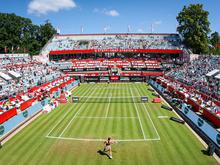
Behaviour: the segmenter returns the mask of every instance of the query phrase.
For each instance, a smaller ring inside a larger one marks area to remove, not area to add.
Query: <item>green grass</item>
[[[90,164],[94,165],[101,164],[122,164],[131,165],[135,164],[152,165],[150,164],[161,165],[165,164],[172,165],[180,164],[205,165],[218,164],[213,157],[206,156],[202,152],[205,148],[186,126],[170,121],[169,118],[158,118],[158,116],[176,117],[175,113],[160,108],[161,104],[155,104],[151,102],[154,97],[145,84],[139,84],[132,83],[128,84],[83,84],[72,92],[76,96],[107,97],[105,96],[116,97],[148,96],[150,100],[148,103],[115,103],[106,101],[106,103],[70,103],[61,105],[49,114],[43,114],[5,144],[0,151],[0,165],[15,164],[32,164],[30,165],[49,164],[56,165],[60,164],[75,165],[84,165]],[[117,144],[113,145],[113,159],[109,160],[105,155],[101,155],[96,152],[104,147],[101,139],[106,139],[109,135],[120,142]]]

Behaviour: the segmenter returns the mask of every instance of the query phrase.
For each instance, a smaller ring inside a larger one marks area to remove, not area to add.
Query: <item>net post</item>
[[[79,103],[80,98],[77,96],[72,96],[72,103]]]
[[[148,97],[146,96],[141,96],[141,102],[144,103],[148,102]]]

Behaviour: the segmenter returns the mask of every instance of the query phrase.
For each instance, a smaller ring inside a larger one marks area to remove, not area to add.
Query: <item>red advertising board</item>
[[[119,80],[119,76],[112,76],[111,75],[110,80],[115,81]]]
[[[29,100],[25,102],[20,105],[20,110],[22,111],[26,109],[31,106],[32,106],[32,103],[36,100],[33,98],[31,99],[29,99]]]
[[[0,124],[4,123],[6,121],[16,115],[17,115],[17,109],[16,108],[12,108],[12,109],[7,111],[0,115]]]

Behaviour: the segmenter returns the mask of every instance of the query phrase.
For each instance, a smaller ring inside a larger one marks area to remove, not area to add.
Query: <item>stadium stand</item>
[[[30,88],[34,86],[42,84],[46,82],[51,81],[57,78],[62,74],[59,70],[55,70],[51,67],[34,60],[31,60],[31,58],[27,56],[21,57],[12,57],[8,56],[4,58],[0,58],[1,62],[0,69],[0,95],[2,100],[3,97],[9,97],[21,92],[25,92]]]
[[[20,113],[18,112],[24,111],[38,103],[44,100],[49,98],[52,105],[53,107],[54,102],[59,99],[59,97],[62,93],[67,96],[68,95],[65,91],[71,90],[75,81],[76,80],[67,76],[62,76],[60,77],[37,86],[33,86],[27,90],[12,96],[7,96],[10,98],[1,101],[0,104],[0,124],[4,123],[6,121],[16,115]]]
[[[182,100],[189,105],[190,105],[195,112],[199,112],[204,118],[210,121],[216,127],[220,127],[220,102],[219,100],[214,98],[210,95],[208,95],[195,89],[195,88],[184,83],[177,81],[170,77],[166,76],[164,77],[158,77],[156,81],[159,84],[175,97],[180,99]]]
[[[92,34],[90,35],[56,35],[44,48],[42,54],[47,53],[47,55],[50,51],[65,50],[78,50],[101,49],[154,49],[181,49],[184,47],[183,46],[180,39],[178,35],[174,34],[163,34],[165,35],[159,34],[149,34],[145,35],[141,34],[106,34],[98,35]]]
[[[41,53],[42,56],[32,59],[28,54],[22,54],[18,55],[14,54],[0,56],[0,124],[4,124],[7,129],[4,134],[12,130],[12,127],[6,127],[12,123],[16,126],[21,122],[18,116],[27,111],[33,114],[42,110],[48,113],[60,103],[67,103],[66,97],[70,96],[70,90],[78,85],[79,81],[115,82],[120,81],[124,82],[129,81],[141,81],[145,82],[156,81],[155,89],[161,87],[176,99],[181,100],[180,105],[187,104],[196,114],[200,113],[203,118],[209,121],[216,127],[220,127],[220,95],[219,91],[220,87],[220,56],[201,56],[189,62],[180,38],[177,34],[104,34],[90,35],[86,35],[56,35],[46,44]],[[155,94],[154,103],[159,103],[162,101],[159,94]],[[84,100],[92,102],[86,96]],[[163,108],[170,110],[168,106]],[[104,98],[103,102],[106,102],[106,98]],[[126,98],[124,102],[129,102]],[[12,120],[17,122],[8,122]],[[116,98],[116,101],[121,101]]]
[[[218,56],[199,56],[198,59],[193,60],[189,63],[185,63],[182,67],[178,67],[167,74],[167,76],[172,77],[172,78],[190,86],[194,88],[195,89],[207,94],[207,95],[211,95],[215,98],[216,98],[220,99],[219,88],[219,81],[220,71],[220,57]]]
[[[48,56],[50,60],[50,66],[60,69],[63,73],[78,77],[78,78],[83,76],[86,81],[90,81],[113,80],[111,76],[119,76],[119,80],[125,81],[123,80],[129,81],[130,79],[143,81],[150,76],[159,76],[163,75],[163,71],[174,67],[174,63],[180,63],[184,60],[182,56],[185,51],[185,49],[178,34],[79,34],[81,35],[75,34],[71,35],[55,35],[44,47],[41,52],[42,57]],[[107,75],[110,78],[106,78]],[[98,78],[93,78],[97,76]]]
[[[56,100],[60,95],[63,91],[66,94],[64,91],[70,90],[71,86],[69,84],[73,83],[76,80],[74,79],[63,75],[60,70],[54,69],[50,66],[31,59],[28,55],[23,55],[21,54],[18,56],[12,54],[10,55],[4,55],[6,54],[0,56],[1,63],[0,68],[0,120],[0,124],[4,123],[8,120],[19,114],[21,112],[26,110],[44,100],[50,98],[51,106],[54,106]]]

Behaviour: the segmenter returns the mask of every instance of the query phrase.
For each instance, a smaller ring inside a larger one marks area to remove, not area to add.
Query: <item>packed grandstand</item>
[[[3,111],[13,108],[18,100],[8,105],[5,102],[21,93],[25,93],[32,88],[55,80],[65,74],[82,80],[82,76],[87,81],[128,81],[132,80],[137,81],[145,81],[152,77],[165,75],[208,95],[212,95],[215,99],[219,99],[218,86],[220,60],[218,56],[200,56],[190,62],[187,51],[181,41],[179,35],[175,34],[90,34],[84,35],[55,35],[45,46],[41,52],[41,61],[43,58],[44,63],[35,59],[31,59],[28,54],[1,55],[0,89],[1,103],[1,108]],[[207,78],[206,74],[217,68],[214,79],[212,74],[211,78]],[[25,95],[25,101],[31,98]],[[45,64],[45,54],[48,60]],[[218,115],[217,106],[215,110]]]
[[[85,82],[127,82],[134,81],[149,82],[149,80],[154,80],[164,88],[169,95],[190,105],[193,111],[201,113],[201,116],[215,127],[220,127],[220,97],[219,93],[220,71],[220,56],[197,56],[193,59],[190,59],[189,51],[183,45],[180,38],[177,34],[104,34],[86,35],[55,35],[45,46],[42,50],[40,56],[36,58],[32,58],[27,54],[4,54],[0,56],[0,95],[1,99],[0,104],[0,125],[20,112],[37,103],[48,98],[52,100],[50,106],[54,108],[57,106],[61,93],[67,90],[66,86],[76,81]]]

